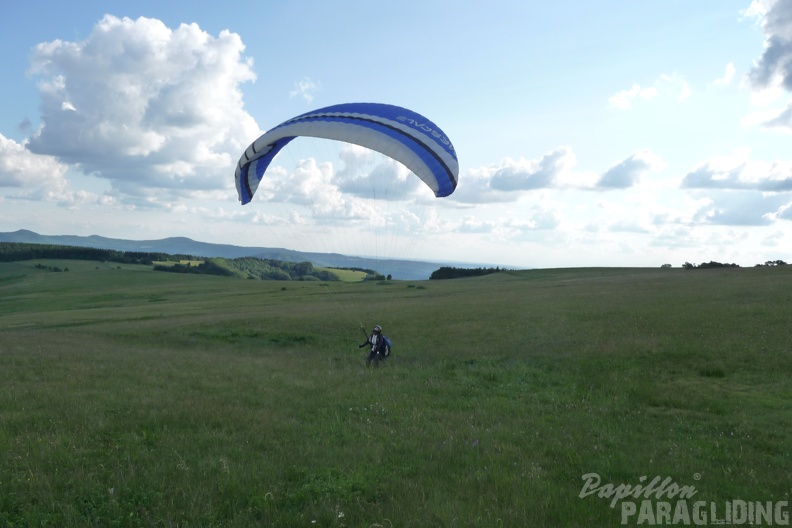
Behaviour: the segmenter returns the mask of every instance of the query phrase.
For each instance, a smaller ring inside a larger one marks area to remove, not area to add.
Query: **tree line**
[[[741,267],[737,264],[733,263],[727,264],[714,261],[710,261],[710,262],[697,265],[686,262],[681,266],[685,269],[701,269],[718,268],[737,267]]]
[[[59,245],[10,242],[0,242],[0,262],[7,262],[40,259],[86,260],[106,262],[113,262],[129,264],[142,264],[151,265],[156,261],[177,261],[193,258],[185,255],[172,255],[156,252],[127,252],[115,250]]]
[[[0,262],[8,262],[41,259],[82,260],[128,264],[151,265],[155,271],[178,273],[205,274],[220,276],[231,276],[262,280],[303,280],[330,281],[339,280],[338,276],[327,270],[317,269],[309,262],[301,262],[297,263],[251,257],[242,257],[233,259],[217,258],[205,258],[180,254],[175,255],[158,252],[135,252],[61,245],[8,242],[0,242]],[[38,265],[37,268],[57,271],[53,268]]]
[[[156,271],[218,275],[219,276],[230,276],[258,280],[277,280],[288,281],[292,280],[309,281],[334,281],[339,280],[337,275],[327,270],[316,269],[311,262],[301,262],[297,263],[251,257],[242,257],[234,259],[214,258],[209,258],[198,264],[182,263],[154,266]]]
[[[506,270],[499,268],[501,267],[489,268],[481,268],[483,267],[473,268],[441,267],[430,274],[430,280],[449,279],[482,276]]]
[[[702,263],[697,265],[687,262],[682,265],[682,268],[687,269],[703,269],[716,268],[737,267],[741,267],[737,264],[733,263],[727,264],[714,261],[711,261],[706,263]],[[762,264],[760,262],[753,267],[764,267],[787,266],[786,262],[782,260],[774,260],[768,261]],[[671,264],[665,264],[661,267],[671,267]]]

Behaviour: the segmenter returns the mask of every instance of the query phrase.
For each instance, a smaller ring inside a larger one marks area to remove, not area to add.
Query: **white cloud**
[[[535,206],[523,213],[519,220],[513,218],[504,225],[519,234],[529,231],[542,230],[553,230],[561,225],[561,221],[557,212],[540,206]]]
[[[639,183],[641,177],[648,172],[658,172],[663,169],[664,164],[663,160],[646,149],[635,153],[626,159],[608,169],[599,179],[595,187],[598,189],[623,189],[631,187]]]
[[[711,224],[733,226],[762,226],[771,224],[779,219],[786,219],[786,209],[792,202],[792,161],[776,161],[770,162],[752,159],[750,149],[742,148],[727,156],[712,159],[689,172],[682,181],[682,187],[701,200],[697,211],[692,218],[693,223]]]
[[[635,84],[629,89],[620,91],[609,99],[609,106],[622,110],[628,110],[632,108],[636,102],[641,100],[646,101],[652,100],[661,97],[673,97],[680,101],[684,101],[692,95],[692,91],[686,80],[678,74],[664,74],[660,75],[653,85],[643,87],[639,84]]]
[[[557,175],[574,164],[575,160],[570,148],[560,148],[543,156],[538,161],[529,161],[522,159],[515,163],[508,163],[496,170],[492,175],[489,182],[489,187],[495,191],[506,192],[531,190],[544,188],[552,186]]]
[[[431,191],[403,166],[380,154],[354,145],[343,145],[337,154],[343,161],[343,168],[339,171],[334,163],[309,157],[301,157],[296,153],[280,158],[277,164],[271,165],[265,178],[260,183],[254,203],[264,204],[274,213],[259,215],[256,221],[273,224],[282,223],[284,218],[293,216],[296,222],[302,223],[383,225],[388,224],[407,226],[414,226],[419,223],[417,215],[409,209],[414,207],[423,211],[427,206],[425,201],[417,204],[415,197],[422,191],[433,197]]]
[[[781,160],[770,162],[752,159],[750,149],[741,149],[736,151],[730,156],[715,158],[700,165],[686,175],[682,182],[682,187],[690,189],[706,189],[747,190],[765,192],[792,192],[792,161],[785,161]]]
[[[792,101],[784,108],[773,108],[757,110],[746,115],[742,120],[742,125],[748,127],[757,126],[783,133],[792,133]]]
[[[658,156],[647,150],[638,151],[612,166],[600,175],[581,171],[572,171],[578,161],[570,147],[562,146],[546,153],[539,158],[530,160],[523,158],[516,160],[507,157],[495,165],[470,169],[463,177],[464,182],[449,199],[458,204],[479,204],[516,202],[528,194],[543,189],[556,189],[581,190],[585,191],[626,189],[638,185],[646,174],[661,172],[665,167],[665,162]]]
[[[529,160],[522,158],[517,160],[506,158],[496,165],[471,169],[464,177],[465,185],[459,187],[451,197],[453,201],[467,204],[509,202],[517,201],[525,192],[558,186],[562,176],[576,164],[576,159],[570,147],[560,147],[545,154],[539,159]]]
[[[86,173],[109,180],[115,192],[142,195],[150,194],[150,190],[165,189],[174,197],[189,195],[197,190],[226,189],[232,185],[229,174],[245,147],[260,131],[252,118],[244,110],[239,84],[255,80],[251,62],[243,57],[244,46],[238,35],[225,31],[215,38],[193,24],[182,24],[174,31],[158,20],[141,17],[135,20],[107,15],[95,27],[87,39],[79,42],[53,41],[37,45],[32,52],[32,71],[40,76],[39,87],[42,125],[27,145],[32,152],[54,156]],[[149,198],[138,203],[144,205],[157,202]]]
[[[779,111],[776,107],[771,109],[765,109],[755,110],[745,115],[741,121],[742,126],[747,127],[759,127],[763,126],[767,123],[772,121],[779,117]]]
[[[736,69],[733,63],[728,63],[725,68],[725,71],[723,76],[713,81],[714,86],[729,86],[734,78],[736,73]]]
[[[465,217],[457,226],[455,229],[456,232],[461,233],[486,234],[492,234],[498,227],[498,223],[491,221],[482,221],[474,217]]]
[[[762,238],[761,243],[763,246],[772,247],[780,247],[785,238],[785,235],[783,231],[776,231],[772,232],[769,232]]]
[[[625,110],[632,108],[633,102],[636,98],[647,100],[651,99],[657,96],[658,92],[657,88],[653,87],[642,88],[639,84],[634,84],[630,89],[621,91],[609,99],[610,105],[616,108]]]
[[[638,221],[634,219],[625,219],[613,223],[608,226],[608,231],[616,233],[634,233],[645,234],[652,232]]]
[[[313,101],[314,97],[314,93],[321,89],[321,84],[307,77],[295,82],[294,87],[289,94],[290,98],[299,97],[309,103]]]
[[[792,133],[792,102],[787,101],[785,107],[771,106],[781,100],[785,93],[792,92],[792,0],[754,0],[744,14],[748,17],[755,18],[765,34],[764,49],[761,57],[756,61],[747,78],[747,83],[751,90],[750,101],[753,106],[769,107],[754,111],[743,118],[742,122],[744,126],[757,126],[784,133]]]
[[[26,145],[18,143],[0,134],[0,187],[14,187],[28,189],[35,189],[44,187],[61,188],[66,185],[65,174],[68,168],[52,156],[34,154],[27,149]]]
[[[779,211],[790,202],[790,197],[778,194],[769,194],[752,191],[739,191],[729,190],[725,191],[717,190],[708,194],[709,203],[698,211],[694,218],[695,222],[700,223],[733,226],[761,226],[771,224]]]
[[[340,169],[336,173],[333,180],[340,190],[346,193],[366,197],[373,195],[382,200],[396,201],[423,196],[433,196],[430,189],[414,175],[403,165],[389,157],[367,148],[352,144],[342,143],[339,150]]]
[[[792,91],[792,3],[788,0],[754,0],[745,15],[757,18],[765,34],[764,52],[753,68],[750,73],[750,79],[753,85],[758,88],[763,88],[775,86],[782,86],[788,91]]]
[[[792,102],[790,102],[785,109],[762,124],[766,127],[780,130],[787,133],[792,132]]]
[[[494,237],[502,241],[516,241],[523,240],[537,232],[555,230],[561,223],[559,216],[555,211],[541,206],[531,206],[520,210],[519,215],[503,216],[493,219],[482,219],[472,216],[467,216],[452,227],[453,232],[462,234],[485,235],[489,238]]]

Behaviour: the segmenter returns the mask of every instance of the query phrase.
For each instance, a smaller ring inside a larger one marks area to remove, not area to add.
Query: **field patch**
[[[597,473],[604,483],[637,483],[642,476],[660,476],[698,489],[697,499],[720,504],[736,500],[786,501],[792,466],[788,437],[792,396],[788,283],[792,274],[787,268],[710,270],[542,270],[497,273],[478,278],[404,283],[239,280],[225,277],[155,273],[140,267],[97,269],[85,266],[54,274],[20,262],[0,264],[0,464],[0,525],[108,526],[619,526],[620,510],[597,496],[580,497],[584,474]],[[394,355],[377,368],[365,368],[365,349],[357,347],[376,323],[394,343]]]
[[[177,261],[154,261],[152,264],[162,266],[172,266],[176,264],[180,264],[186,266],[197,266],[204,263],[204,260],[181,260]]]
[[[344,269],[332,268],[319,268],[332,273],[339,277],[340,280],[346,282],[357,282],[365,280],[367,276],[367,273],[362,271]]]

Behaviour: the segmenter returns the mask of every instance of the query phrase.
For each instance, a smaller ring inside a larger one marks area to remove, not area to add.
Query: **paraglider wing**
[[[307,136],[342,141],[355,144],[377,151],[402,163],[432,189],[437,197],[444,197],[452,194],[457,185],[459,167],[454,147],[443,131],[426,118],[412,111],[398,106],[376,103],[348,103],[326,107],[306,113],[286,121],[265,133],[248,147],[238,162],[235,177],[239,199],[242,204],[250,203],[267,168],[277,153],[296,137]]]

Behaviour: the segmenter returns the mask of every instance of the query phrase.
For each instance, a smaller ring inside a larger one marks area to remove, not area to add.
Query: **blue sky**
[[[98,235],[139,240],[179,236],[210,242],[531,267],[594,266],[655,266],[715,260],[749,266],[775,259],[792,260],[792,0],[749,0],[493,2],[486,6],[456,2],[269,2],[27,1],[0,0],[0,232],[27,228],[45,234]],[[395,200],[345,195],[333,179],[340,171],[376,169],[396,180],[407,176],[384,160],[369,160],[357,149],[334,149],[308,142],[279,158],[272,182],[282,182],[264,198],[239,206],[233,181],[234,165],[246,146],[261,133],[294,115],[332,104],[358,101],[384,102],[409,107],[436,122],[453,141],[460,160],[459,187],[452,197],[438,200],[414,187]]]

